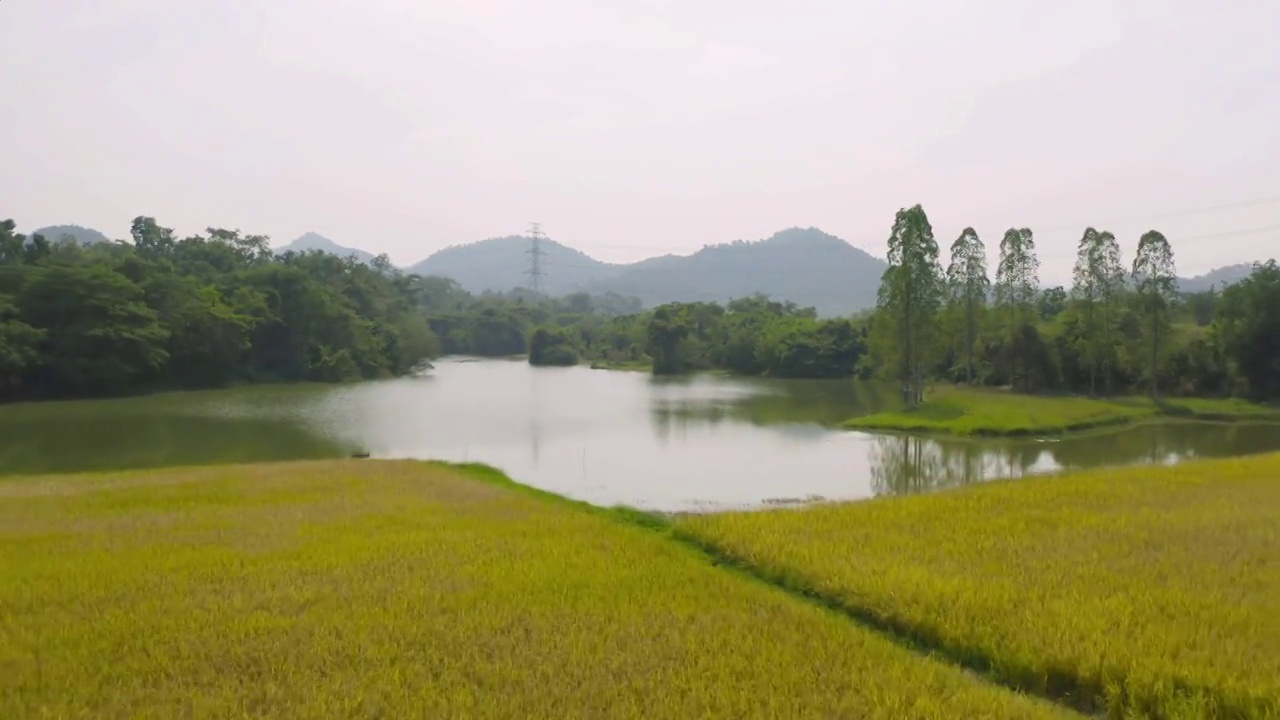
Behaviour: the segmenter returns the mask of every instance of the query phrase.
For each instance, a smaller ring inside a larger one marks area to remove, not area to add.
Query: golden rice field
[[[0,483],[0,718],[347,718],[1031,718],[1067,716],[1062,708],[1019,695],[902,647],[828,610],[741,574],[715,567],[696,550],[617,517],[523,491],[491,471],[412,462],[336,461],[7,479]]]
[[[728,556],[928,642],[958,661],[988,666],[1004,681],[1102,711],[1113,717],[1195,718],[1280,718],[1280,454],[1250,458],[1098,472],[1069,477],[1002,482],[937,494],[795,510],[685,517],[678,528]]]

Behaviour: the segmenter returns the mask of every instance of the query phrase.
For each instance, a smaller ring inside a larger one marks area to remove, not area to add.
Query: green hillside
[[[42,227],[33,231],[29,235],[41,235],[51,242],[63,241],[69,238],[82,245],[111,241],[106,235],[97,230],[72,224]]]
[[[824,315],[848,314],[874,305],[877,286],[885,266],[884,262],[836,237],[814,228],[790,228],[761,241],[742,241],[706,247],[688,256],[667,255],[625,265],[607,264],[553,241],[544,241],[544,289],[553,296],[582,291],[597,293],[611,292],[640,298],[647,307],[675,301],[726,301],[759,293],[813,307]],[[443,249],[411,268],[409,272],[453,278],[470,292],[504,291],[529,285],[529,243],[526,237],[509,236]]]
[[[354,255],[359,262],[366,263],[374,259],[375,254],[358,248],[353,248],[340,245],[334,241],[315,232],[308,232],[286,245],[276,249],[276,253],[283,253],[288,251],[301,252],[317,250],[344,257]]]

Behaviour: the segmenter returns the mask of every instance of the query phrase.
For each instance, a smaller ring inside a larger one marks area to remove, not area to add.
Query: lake
[[[450,358],[420,377],[344,385],[264,386],[107,400],[0,405],[0,474],[136,468],[181,464],[342,457],[361,450],[377,458],[412,458],[483,462],[500,468],[520,482],[598,504],[624,504],[665,511],[709,510],[918,492],[1005,477],[1132,463],[1170,463],[1197,457],[1220,457],[1280,450],[1280,426],[1269,424],[1160,423],[1058,440],[949,440],[866,434],[832,429],[839,421],[880,409],[895,401],[890,388],[857,381],[793,381],[733,378],[708,374],[657,380],[646,373],[567,368],[532,368],[522,361]]]

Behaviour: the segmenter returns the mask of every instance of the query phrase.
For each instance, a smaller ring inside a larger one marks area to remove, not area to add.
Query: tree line
[[[671,303],[641,311],[639,299],[613,294],[599,295],[576,293],[560,298],[545,297],[522,289],[473,295],[448,278],[423,278],[430,326],[441,341],[443,353],[497,357],[525,355],[533,365],[573,365],[589,363],[604,367],[651,367],[655,374],[674,374],[719,368],[740,374],[824,378],[854,375],[866,350],[865,323],[852,319],[818,320],[815,310],[758,295],[737,299],[723,305],[711,302]]]
[[[472,294],[451,279],[403,274],[382,255],[367,264],[319,252],[275,254],[264,237],[219,228],[181,239],[148,216],[134,219],[130,240],[86,245],[18,234],[12,221],[0,222],[0,400],[93,396],[166,388],[216,387],[241,382],[336,381],[408,374],[440,355],[525,356],[534,365],[644,366],[661,375],[719,368],[741,374],[796,378],[884,377],[897,383],[909,404],[920,403],[929,384],[937,381],[1011,387],[1019,391],[1094,394],[1132,393],[1280,397],[1280,271],[1274,262],[1259,265],[1249,278],[1221,292],[1178,293],[1172,244],[1156,230],[1143,234],[1127,264],[1114,234],[1087,227],[1080,240],[1072,287],[1041,287],[1033,232],[1012,227],[1002,236],[994,274],[988,271],[986,246],[971,227],[953,241],[946,268],[925,211],[917,205],[895,216],[876,308],[855,317],[823,319],[812,309],[758,295],[723,303],[669,303],[645,311],[634,297],[577,293],[555,299],[525,289]]]
[[[908,406],[921,403],[927,384],[939,379],[963,383],[1009,386],[1018,391],[1110,394],[1143,391],[1157,398],[1162,392],[1184,395],[1245,395],[1259,399],[1280,398],[1280,271],[1273,260],[1256,266],[1250,277],[1223,290],[1184,295],[1178,292],[1174,253],[1168,238],[1154,229],[1139,237],[1132,259],[1125,264],[1119,242],[1112,232],[1087,227],[1079,240],[1071,288],[1040,288],[1034,235],[1029,228],[1009,228],[1001,239],[994,277],[988,272],[986,247],[973,228],[965,228],[951,245],[948,267],[942,268],[939,246],[923,207],[917,205],[898,211],[888,239],[888,262],[879,290],[876,312],[870,319],[870,360],[878,373],[897,382]]]
[[[422,367],[441,350],[422,307],[423,280],[397,272],[384,256],[367,265],[319,252],[274,254],[263,236],[210,227],[206,234],[180,238],[150,217],[138,217],[131,224],[131,241],[82,244],[16,233],[13,220],[0,221],[0,400],[103,396],[159,388],[199,388],[258,381],[332,381],[406,374]]]

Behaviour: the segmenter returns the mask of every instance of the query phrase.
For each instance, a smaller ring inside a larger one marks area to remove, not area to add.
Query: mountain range
[[[1248,277],[1253,272],[1253,266],[1249,262],[1221,267],[1210,271],[1202,275],[1178,279],[1178,289],[1183,292],[1202,292],[1215,288],[1220,291],[1225,287]]]
[[[850,314],[874,306],[885,261],[816,228],[793,228],[781,231],[766,239],[709,245],[690,255],[664,255],[632,263],[607,263],[548,238],[541,243],[542,290],[550,295],[560,296],[576,292],[613,293],[639,298],[646,307],[677,301],[726,301],[759,293],[814,308],[823,316]],[[528,236],[505,236],[444,248],[405,270],[410,273],[451,278],[470,292],[503,292],[532,285]],[[368,263],[375,255],[359,248],[345,246],[314,232],[307,232],[275,252],[318,250]],[[1188,293],[1223,287],[1247,277],[1253,268],[1248,263],[1226,266],[1198,276],[1179,279],[1179,289]],[[54,241],[68,235],[82,243],[106,242],[104,233],[74,225],[58,225],[35,230]]]
[[[816,228],[790,228],[761,241],[743,241],[707,246],[689,256],[665,255],[627,264],[607,264],[552,240],[542,242],[543,290],[552,296],[575,292],[616,293],[639,298],[647,307],[674,301],[725,301],[758,293],[816,308],[823,315],[848,314],[874,305],[878,285],[886,262]],[[470,292],[503,291],[531,284],[528,237],[509,236],[446,248],[407,269],[412,273],[450,277]]]

